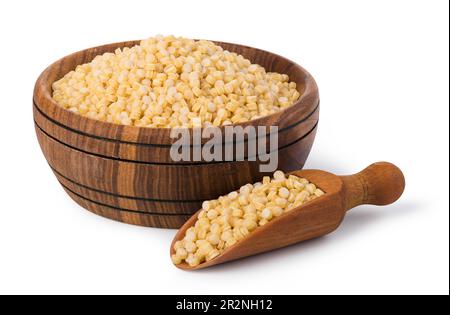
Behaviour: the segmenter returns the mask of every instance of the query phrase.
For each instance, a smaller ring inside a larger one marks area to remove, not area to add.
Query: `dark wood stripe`
[[[147,215],[168,216],[176,216],[188,217],[192,216],[187,214],[173,213],[148,212],[135,210],[127,209],[110,205],[98,202],[85,197],[75,192],[69,188],[59,181],[60,185],[66,190],[72,194],[86,201],[100,206],[109,208],[118,211],[124,212],[137,213],[143,215]]]
[[[87,154],[95,156],[101,158],[113,160],[122,162],[131,163],[151,165],[174,165],[180,167],[189,167],[195,165],[222,164],[226,163],[235,162],[236,161],[216,161],[206,162],[184,163],[181,164],[176,162],[172,163],[154,162],[148,162],[132,160],[117,158],[86,151],[65,143],[49,134],[44,130],[40,127],[36,121],[34,121],[37,128],[44,134],[48,137],[57,142],[71,149]],[[308,136],[317,128],[318,122],[312,127],[313,128],[300,138],[282,147],[280,147],[276,150],[278,151],[282,150],[290,146],[295,144]],[[251,161],[257,157],[254,156],[252,157],[247,157],[241,161]],[[258,157],[265,157],[269,155],[275,151],[257,156]]]
[[[126,141],[122,140],[103,137],[98,136],[83,132],[69,127],[53,119],[44,113],[39,107],[33,99],[33,105],[40,114],[45,118],[54,124],[62,128],[74,133],[84,136],[100,140],[125,144],[131,145],[153,147],[162,147],[167,148],[173,146],[170,144],[154,144],[134,142]],[[285,132],[297,126],[306,121],[319,109],[320,105],[320,100],[313,110],[309,114],[299,121],[293,124],[278,131],[278,134]],[[247,139],[242,142],[246,143],[250,140],[256,140],[254,139]],[[271,135],[267,134],[266,139]],[[228,145],[228,142],[225,142],[224,145]],[[233,141],[233,143],[241,143],[239,142]],[[195,147],[194,145],[190,145],[190,147]]]
[[[49,166],[52,170],[55,173],[66,180],[75,185],[88,190],[107,195],[120,198],[141,201],[153,202],[170,203],[196,203],[204,201],[205,200],[178,200],[156,199],[146,198],[127,196],[113,193],[101,190],[81,184],[74,180],[62,174],[58,171],[51,165],[49,163]]]

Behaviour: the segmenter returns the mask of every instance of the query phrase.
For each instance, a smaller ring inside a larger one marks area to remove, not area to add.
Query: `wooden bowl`
[[[99,215],[126,223],[153,227],[178,228],[200,207],[203,200],[213,199],[234,190],[247,183],[259,181],[265,174],[259,171],[261,160],[246,155],[243,161],[207,162],[203,160],[196,162],[174,162],[169,155],[171,145],[175,140],[170,137],[170,129],[146,128],[119,125],[93,120],[73,113],[58,106],[52,98],[52,84],[78,65],[89,62],[97,55],[113,51],[118,48],[135,46],[140,41],[129,41],[101,46],[84,50],[65,57],[48,67],[39,77],[35,86],[33,101],[33,109],[36,133],[43,152],[56,177],[68,194],[81,206]],[[279,169],[288,172],[302,168],[311,149],[316,133],[319,115],[319,97],[316,83],[308,72],[290,60],[269,52],[241,45],[219,42],[214,42],[227,50],[240,54],[271,71],[288,74],[291,80],[297,83],[301,97],[293,106],[274,114],[240,125],[244,126],[279,126]],[[245,145],[250,140],[246,138]]]

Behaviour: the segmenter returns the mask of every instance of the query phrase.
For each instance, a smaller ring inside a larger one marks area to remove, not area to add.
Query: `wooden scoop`
[[[300,242],[329,234],[339,227],[347,211],[357,206],[365,204],[380,205],[385,205],[393,203],[402,195],[405,185],[405,179],[400,169],[391,163],[379,162],[371,165],[359,173],[348,176],[339,176],[320,170],[305,170],[295,171],[290,174],[307,179],[325,192],[324,195],[290,211],[251,232],[248,236],[226,250],[220,256],[192,268],[184,262],[176,266],[184,270],[196,270],[280,248]],[[195,224],[198,213],[195,213],[182,227],[177,233],[171,246],[171,255],[174,254],[174,243],[184,238],[186,230]]]

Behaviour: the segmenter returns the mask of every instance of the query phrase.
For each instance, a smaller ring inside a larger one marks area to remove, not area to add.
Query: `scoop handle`
[[[405,186],[405,179],[401,170],[393,164],[388,162],[378,162],[369,166],[362,171],[356,174],[347,176],[341,176],[344,186],[344,192],[345,206],[347,211],[357,206],[365,204],[380,205],[387,205],[396,201],[403,193]]]

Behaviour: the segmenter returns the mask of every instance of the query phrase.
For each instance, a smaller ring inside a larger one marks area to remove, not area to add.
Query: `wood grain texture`
[[[189,219],[190,215],[156,215],[133,211],[125,211],[112,208],[109,206],[105,206],[91,201],[82,196],[76,194],[64,187],[63,188],[67,193],[77,204],[93,213],[112,220],[134,225],[149,227],[167,228],[172,229],[180,227]]]
[[[46,116],[34,104],[33,109],[35,122],[37,126],[51,136],[57,139],[63,139],[66,144],[86,152],[127,160],[142,162],[157,163],[170,163],[170,152],[171,144],[163,145],[141,144],[113,141],[106,141],[100,138],[84,134],[71,130]],[[309,116],[285,129],[279,131],[279,147],[284,147],[296,142],[305,136],[318,124],[319,114],[319,104],[316,108]],[[249,158],[248,149],[249,145],[256,144],[246,139],[243,142],[243,158]],[[174,164],[197,164],[198,162],[189,162],[182,161],[178,162],[174,162]],[[226,145],[223,140],[221,144],[223,155],[225,151]],[[267,136],[266,146],[271,145]],[[190,156],[192,157],[193,150],[190,150]],[[231,145],[237,144],[234,140]],[[202,156],[201,162],[205,162]]]
[[[149,222],[164,222],[164,225],[150,225],[155,227],[179,228],[185,219],[200,208],[202,200],[212,199],[225,194],[248,182],[252,182],[260,180],[264,174],[259,172],[258,168],[260,163],[247,161],[227,163],[226,167],[220,164],[213,164],[214,169],[211,174],[211,165],[207,164],[199,166],[174,166],[146,164],[123,162],[102,158],[74,150],[60,143],[46,135],[36,127],[36,131],[42,150],[61,185],[67,190],[71,191],[70,195],[76,202],[94,213],[108,213],[107,217],[112,219],[123,218],[123,214],[111,216],[114,211],[124,212],[135,211],[171,216],[161,221],[150,221],[148,216],[144,216],[145,220],[136,224],[145,226]],[[280,163],[284,171],[291,171],[299,166],[303,166],[312,145],[315,135],[315,129],[307,137],[293,145],[280,151]],[[211,182],[202,180],[203,175],[213,179],[225,177],[232,180],[222,181],[220,185],[212,185]],[[170,180],[170,175],[174,172],[180,174],[176,180]],[[202,186],[191,185],[191,179],[198,175],[197,184]],[[133,217],[133,222],[137,222],[142,215]],[[182,214],[181,219],[172,215],[177,213]]]
[[[402,195],[405,185],[405,180],[403,174],[399,168],[389,162],[379,162],[373,164],[361,172],[351,176],[339,176],[320,170],[303,170],[291,172],[296,175],[307,179],[323,190],[326,194],[286,213],[252,232],[247,237],[228,249],[216,258],[193,268],[184,263],[176,266],[185,270],[196,270],[284,247],[307,240],[327,235],[338,228],[345,216],[346,212],[352,208],[363,204],[386,205],[394,202]],[[170,255],[174,254],[174,243],[183,238],[188,228],[195,224],[197,213],[184,224],[175,237],[171,246]]]
[[[214,199],[247,183],[258,181],[264,174],[259,171],[260,160],[250,162],[246,147],[244,161],[214,162],[197,161],[193,162],[174,162],[170,157],[170,146],[175,140],[170,138],[170,129],[145,128],[117,125],[93,120],[73,113],[58,106],[52,98],[51,84],[80,64],[90,62],[96,55],[113,51],[119,47],[131,47],[139,42],[132,41],[101,46],[81,51],[63,58],[46,69],[36,82],[33,100],[33,110],[36,133],[43,152],[60,183],[75,201],[89,210],[112,219],[140,225],[177,228],[187,219],[186,215],[197,211],[202,200]],[[216,42],[226,49],[241,54],[271,71],[288,74],[297,84],[302,96],[295,105],[274,114],[239,126],[279,126],[279,168],[288,171],[302,168],[310,151],[316,134],[319,115],[319,99],[317,86],[311,75],[300,66],[278,55],[246,46]],[[245,145],[252,139],[245,138]],[[209,139],[202,139],[204,144]]]
[[[142,198],[180,201],[205,200],[214,198],[227,193],[247,183],[260,180],[265,174],[259,171],[260,161],[241,161],[199,164],[195,165],[166,165],[143,163],[138,163],[107,158],[89,154],[67,146],[48,136],[36,127],[36,132],[43,152],[50,166],[60,174],[76,183],[113,194]],[[307,157],[305,153],[301,154],[310,150],[315,134],[315,130],[306,137],[298,142],[279,151],[279,168],[288,171],[295,169],[299,165],[303,165]],[[213,178],[220,178],[220,184],[212,184]]]

